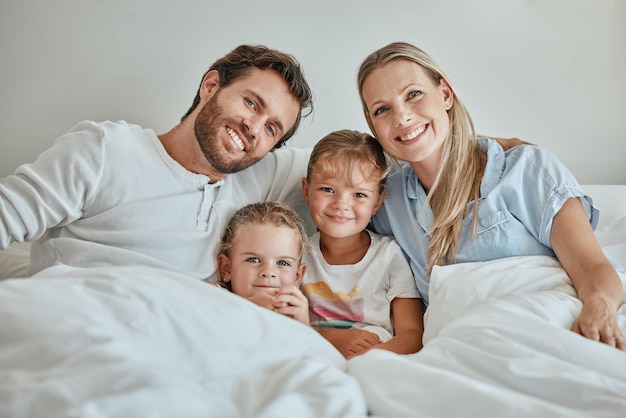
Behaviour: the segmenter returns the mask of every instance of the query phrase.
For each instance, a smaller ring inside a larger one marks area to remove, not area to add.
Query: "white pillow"
[[[599,242],[605,253],[620,265],[624,269],[626,269],[626,215],[610,223],[598,228],[595,232]]]

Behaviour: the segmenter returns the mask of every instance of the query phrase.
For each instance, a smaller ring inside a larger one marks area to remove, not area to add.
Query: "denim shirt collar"
[[[434,215],[430,206],[425,204],[427,195],[416,174],[409,163],[402,168],[402,174],[406,179],[406,193],[408,198],[414,202],[414,210],[418,223],[427,235],[430,230],[434,220]]]
[[[481,196],[486,196],[501,181],[506,165],[506,160],[504,151],[498,142],[494,140],[486,138],[477,138],[479,144],[487,153],[487,162],[481,185]],[[401,169],[402,175],[406,176],[407,197],[412,200],[418,200],[418,205],[422,206],[426,199],[426,192],[420,183],[415,172],[407,162]]]
[[[407,197],[413,200],[418,199],[420,204],[424,202],[426,197],[426,194],[424,189],[419,181],[415,172],[412,168],[410,164],[407,164],[403,166],[401,171],[402,175],[406,177]]]
[[[506,156],[501,146],[497,141],[485,138],[478,138],[479,145],[487,151],[487,162],[481,185],[481,197],[486,196],[500,183],[506,167]]]

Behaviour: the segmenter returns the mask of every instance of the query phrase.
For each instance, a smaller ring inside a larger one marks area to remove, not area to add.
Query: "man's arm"
[[[85,199],[90,198],[91,185],[98,182],[104,146],[101,129],[94,123],[83,122],[55,141],[54,145],[39,156],[35,162],[18,167],[14,175],[7,177],[0,186],[0,248],[4,249],[13,241],[33,241],[40,237],[49,229],[62,223],[68,224],[82,216]]]

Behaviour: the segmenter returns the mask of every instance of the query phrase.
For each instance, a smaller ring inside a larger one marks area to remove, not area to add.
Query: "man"
[[[60,138],[33,163],[21,166],[0,185],[0,246],[3,250],[13,241],[32,241],[30,275],[56,264],[78,267],[105,265],[146,265],[180,271],[198,278],[212,277],[215,272],[216,250],[222,228],[236,209],[248,203],[263,200],[278,200],[295,206],[302,201],[299,185],[308,157],[307,150],[282,150],[269,154],[295,133],[304,111],[312,111],[312,94],[297,62],[292,56],[261,46],[241,45],[214,63],[203,77],[192,106],[178,125],[168,132],[157,136],[154,131],[121,121],[97,123],[88,121],[80,123]]]

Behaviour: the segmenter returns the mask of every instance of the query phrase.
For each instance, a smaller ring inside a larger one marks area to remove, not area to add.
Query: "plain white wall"
[[[503,137],[517,136],[552,150],[574,173],[581,183],[626,184],[626,2],[622,0],[385,0],[319,0],[315,1],[273,0],[255,1],[141,0],[0,0],[0,176],[11,174],[19,164],[32,161],[59,136],[81,120],[123,119],[163,132],[174,126],[189,106],[203,73],[213,61],[241,43],[261,43],[297,56],[315,93],[315,113],[301,124],[292,146],[308,146],[332,130],[346,128],[366,130],[355,85],[356,68],[367,53],[392,41],[405,40],[424,48],[443,66],[471,112],[479,133]]]

